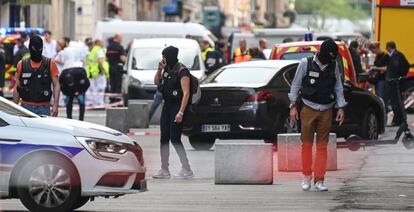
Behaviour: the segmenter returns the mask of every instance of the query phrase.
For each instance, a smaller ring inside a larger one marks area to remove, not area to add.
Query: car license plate
[[[222,125],[202,125],[201,127],[201,131],[204,132],[229,132],[231,129],[231,125],[229,124],[224,124]]]

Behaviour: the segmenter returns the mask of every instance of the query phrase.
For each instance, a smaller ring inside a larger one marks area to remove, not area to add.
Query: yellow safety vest
[[[251,56],[249,52],[249,48],[246,49],[247,54],[245,54],[243,55],[240,47],[238,48],[236,48],[234,54],[234,63],[238,63],[246,61],[249,61],[251,58]]]
[[[86,57],[87,74],[88,78],[94,78],[98,77],[100,72],[99,67],[98,56],[98,52],[102,50],[103,52],[104,48],[97,45],[95,45],[92,49],[91,51]],[[103,63],[104,73],[107,78],[109,77],[109,64],[105,58]]]
[[[208,53],[214,51],[214,49],[210,47],[206,49],[202,52],[202,57],[203,61],[206,61],[207,57],[206,59]]]

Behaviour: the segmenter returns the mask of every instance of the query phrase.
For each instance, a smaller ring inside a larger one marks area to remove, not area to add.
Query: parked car
[[[1,97],[0,99],[0,198],[19,198],[24,205],[31,211],[71,211],[84,205],[92,198],[100,196],[108,197],[112,196],[116,197],[126,194],[141,192],[146,190],[145,167],[142,149],[134,140],[123,134],[109,128],[85,122],[60,118],[41,117]]]
[[[189,137],[190,144],[197,150],[204,150],[212,147],[216,139],[263,139],[271,142],[277,138],[277,134],[294,131],[289,124],[289,102],[288,93],[299,62],[290,60],[269,60],[265,61],[254,61],[228,65],[214,72],[201,85],[202,97],[199,103],[191,107],[189,111],[190,115],[186,121],[183,133]],[[345,98],[349,103],[345,110],[345,120],[341,128],[333,119],[333,131],[339,137],[346,137],[352,134],[358,135],[366,139],[374,139],[385,130],[385,111],[383,102],[373,94],[356,86],[353,82],[346,80],[344,84],[344,90]]]
[[[155,39],[138,39],[133,42],[128,56],[128,60],[126,65],[127,73],[126,79],[123,80],[123,90],[124,102],[128,102],[129,99],[152,99],[157,87],[154,83],[154,78],[159,62],[162,58],[162,52],[165,47],[172,45],[179,49],[178,57],[179,61],[188,67],[193,75],[200,79],[205,77],[205,67],[202,59],[200,46],[196,41],[191,39],[178,38],[162,39],[159,38]]]

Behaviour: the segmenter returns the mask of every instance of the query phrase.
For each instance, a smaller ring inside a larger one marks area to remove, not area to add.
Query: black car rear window
[[[264,84],[268,83],[271,78],[273,77],[277,70],[275,68],[251,67],[233,67],[222,69],[209,76],[204,82],[209,83],[222,83],[231,84],[235,83],[237,84],[241,83],[254,84]]]
[[[313,52],[295,52],[291,53],[286,53],[282,55],[281,59],[284,60],[301,60],[303,58],[310,57],[308,56],[313,56],[316,54]]]

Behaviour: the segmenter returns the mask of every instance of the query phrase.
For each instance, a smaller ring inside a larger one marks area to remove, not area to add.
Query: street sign
[[[208,27],[215,27],[220,25],[220,11],[218,6],[205,6],[203,9],[203,22],[202,20],[203,25],[207,26]]]

